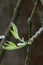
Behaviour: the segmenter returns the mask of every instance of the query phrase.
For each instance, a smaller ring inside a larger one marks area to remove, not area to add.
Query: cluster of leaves
[[[18,30],[15,24],[13,23],[11,23],[11,27],[14,29],[11,30],[10,28],[10,31],[12,35],[15,39],[17,39],[22,43],[18,43],[17,45],[14,43],[10,41],[7,41],[7,43],[4,43],[6,44],[1,47],[5,50],[10,50],[19,49],[26,46],[26,45],[30,45],[31,43],[32,42],[28,42],[24,41],[23,37],[22,39],[19,37]]]

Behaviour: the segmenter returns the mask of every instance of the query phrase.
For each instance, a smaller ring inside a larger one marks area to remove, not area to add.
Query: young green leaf
[[[16,25],[13,23],[11,23],[11,25],[13,29],[13,30],[14,31],[10,30],[15,39],[19,39],[18,31]]]
[[[19,48],[16,46],[17,45],[12,42],[8,41],[7,40],[8,44],[6,42],[6,46],[4,45],[1,47],[5,50],[13,50]]]
[[[7,41],[8,44],[15,47],[16,48],[17,47],[16,44],[10,41]]]
[[[19,38],[18,34],[11,30],[10,31],[11,33],[15,39],[19,39]]]
[[[11,50],[18,49],[13,47],[15,46],[6,46],[6,48],[3,44],[2,48],[5,50]]]

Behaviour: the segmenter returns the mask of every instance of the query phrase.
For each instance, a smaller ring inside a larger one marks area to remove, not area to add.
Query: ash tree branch
[[[32,19],[34,15],[36,12],[38,6],[39,0],[35,0],[37,1],[35,3],[31,14],[27,21],[27,23],[28,23],[30,27],[29,28],[29,33],[31,38],[32,34]],[[29,65],[31,53],[31,45],[27,47],[27,52],[25,60],[25,65]],[[29,41],[31,42],[30,39]]]
[[[27,52],[25,60],[25,65],[30,65],[28,63],[30,62],[31,50],[31,45],[27,47]],[[28,41],[32,43],[33,43],[36,38],[43,32],[43,27],[41,27],[36,33],[36,34],[31,37]]]
[[[36,33],[36,34],[32,36],[29,40],[31,42],[33,42],[35,38],[36,39],[43,31],[43,27],[41,27]]]
[[[33,42],[35,38],[36,39],[43,31],[43,27],[41,27],[33,36],[28,40],[31,42]],[[5,36],[3,34],[1,37],[0,35],[0,39],[5,38]]]
[[[30,16],[27,21],[28,23],[28,25],[31,21],[33,17],[36,12],[38,6],[39,0],[35,0],[37,1],[35,3],[33,9]]]

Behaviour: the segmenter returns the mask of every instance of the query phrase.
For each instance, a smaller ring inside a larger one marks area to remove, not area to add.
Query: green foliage
[[[5,50],[14,50],[22,48],[26,46],[26,45],[22,43],[18,43],[17,45],[14,43],[10,41],[6,42],[8,43],[4,43],[6,44],[1,47]],[[21,45],[20,46],[20,44],[21,44]]]
[[[2,48],[6,50],[10,50],[17,49],[17,48],[16,44],[10,41],[7,41],[6,45],[5,43],[6,46],[3,45]]]
[[[18,34],[18,31],[16,25],[13,23],[11,23],[11,28],[12,26],[13,30],[10,30],[12,35],[13,35],[15,39],[17,39],[22,43],[18,43],[17,45],[14,43],[10,41],[7,41],[7,43],[4,43],[6,44],[1,47],[5,50],[13,50],[22,48],[26,46],[26,45],[30,45],[31,43],[32,42],[28,42],[24,41],[24,38],[21,39]]]
[[[13,23],[11,23],[11,28],[12,26],[13,30],[10,30],[12,35],[13,35],[15,39],[19,39],[18,31],[16,25]]]

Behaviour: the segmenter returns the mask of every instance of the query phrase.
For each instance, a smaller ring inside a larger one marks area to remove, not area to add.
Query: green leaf
[[[19,38],[18,34],[14,32],[11,30],[10,31],[11,33],[15,39],[19,39]]]
[[[5,46],[7,47],[3,46],[1,47],[5,50],[11,50],[18,49],[13,47],[15,46]]]
[[[17,45],[12,42],[8,41],[7,40],[8,44],[6,42],[6,46],[4,45],[1,47],[5,50],[13,50],[19,48],[16,46]]]
[[[18,46],[16,46],[16,44],[10,41],[7,41],[7,43],[4,43],[6,44],[1,47],[5,50],[14,50],[22,48],[26,46],[26,44],[24,43],[18,43]],[[6,46],[5,47],[5,45],[6,45]]]
[[[10,41],[7,41],[9,45],[16,47],[17,47],[16,44]]]
[[[16,25],[13,23],[11,23],[11,25],[13,29],[13,30],[14,31],[10,30],[15,39],[19,39],[18,31]]]

